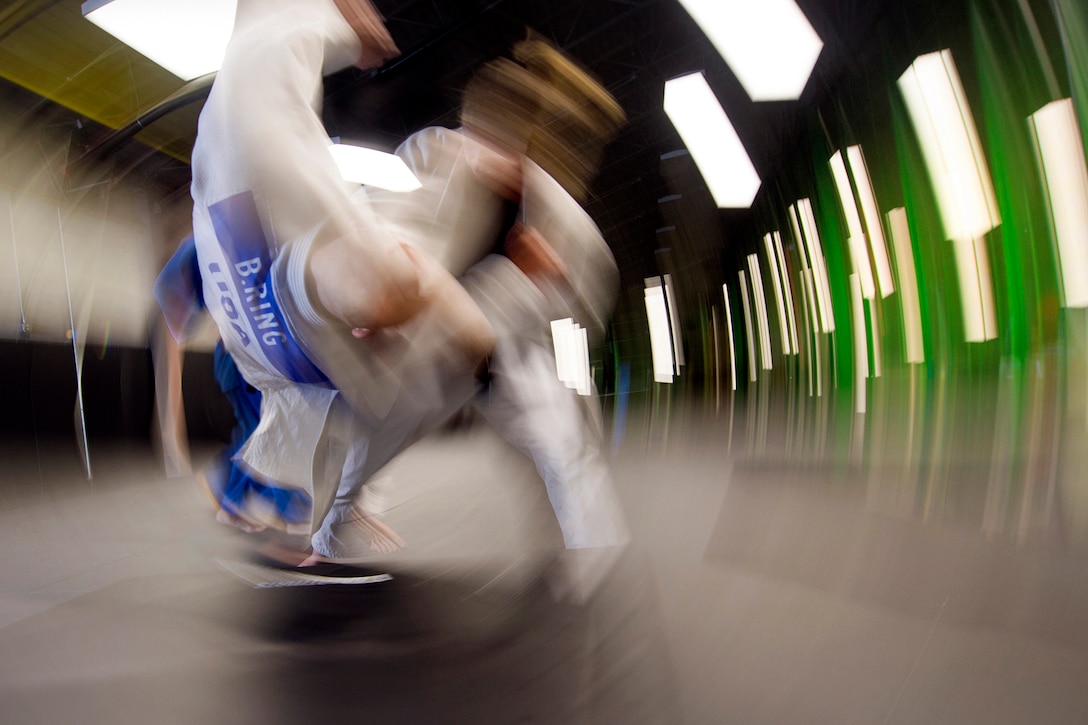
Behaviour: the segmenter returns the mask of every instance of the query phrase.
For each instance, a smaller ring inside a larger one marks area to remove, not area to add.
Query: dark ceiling
[[[702,187],[696,176],[663,170],[662,156],[683,147],[660,107],[663,83],[676,75],[702,69],[732,119],[762,179],[772,178],[795,148],[808,115],[852,67],[866,62],[866,38],[893,11],[891,0],[797,0],[826,45],[800,102],[751,103],[731,72],[676,0],[377,0],[403,56],[374,72],[347,70],[326,79],[325,118],[330,134],[391,148],[412,131],[430,124],[455,125],[459,92],[476,65],[505,52],[531,28],[555,42],[600,79],[626,110],[630,122],[610,149],[588,206],[616,253],[628,281],[659,272],[654,260],[662,222],[656,200],[676,191],[676,185]],[[72,140],[69,162],[77,166],[80,158],[109,159],[115,175],[138,173],[165,195],[185,193],[189,181],[187,161],[208,79],[183,83],[81,18],[80,0],[15,0],[0,7],[0,75],[7,79],[0,98],[27,125],[71,124]],[[744,212],[718,212],[716,240],[729,240],[731,228],[744,229]],[[768,48],[768,53],[786,52],[786,48]]]

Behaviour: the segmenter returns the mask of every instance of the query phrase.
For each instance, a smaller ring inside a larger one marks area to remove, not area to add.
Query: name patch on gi
[[[291,335],[283,314],[275,297],[269,276],[271,264],[268,242],[264,234],[251,192],[243,192],[209,206],[210,217],[220,245],[228,264],[228,270],[215,263],[208,265],[216,288],[222,293],[221,305],[244,346],[257,343],[265,356],[278,372],[294,382],[314,384],[328,384],[328,379],[308,358]],[[252,337],[238,323],[243,316],[247,321]]]

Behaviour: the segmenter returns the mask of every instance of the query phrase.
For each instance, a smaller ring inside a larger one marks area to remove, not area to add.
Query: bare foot
[[[368,544],[371,550],[378,553],[387,554],[400,550],[406,546],[406,542],[375,515],[371,513],[357,503],[353,508],[351,521],[357,528]],[[337,561],[313,552],[294,565],[300,567],[304,567]],[[283,559],[282,555],[276,558]]]

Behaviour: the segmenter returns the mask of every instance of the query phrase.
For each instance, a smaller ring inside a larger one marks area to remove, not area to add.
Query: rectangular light
[[[859,237],[863,235],[864,231],[851,186],[844,160],[840,151],[836,151],[829,161],[829,165],[847,223],[849,237]]]
[[[988,169],[969,105],[951,54],[947,49],[918,57],[898,82],[919,141],[929,176],[934,188],[946,236],[953,244],[967,342],[978,342],[993,339],[997,333],[992,283],[987,250],[982,237],[1001,222]]]
[[[749,287],[744,270],[738,272],[744,317],[747,344],[748,358],[749,380],[753,382],[757,381],[757,365],[756,342],[753,324],[751,306],[749,299]]]
[[[813,272],[813,289],[819,312],[819,328],[824,333],[834,332],[835,326],[830,289],[830,284],[822,250],[822,246],[816,226],[815,219],[810,200],[804,197],[789,208],[791,223],[798,241],[798,246],[804,245],[807,258]]]
[[[328,147],[343,178],[347,181],[381,188],[396,192],[406,192],[421,188],[421,183],[401,158],[393,154],[360,146],[341,143],[333,143]]]
[[[692,157],[719,208],[749,208],[762,184],[737,133],[702,74],[697,72],[667,81],[664,90],[664,109]]]
[[[809,304],[805,307],[807,321],[806,346],[810,353],[808,368],[809,372],[809,395],[822,396],[822,347],[815,338],[816,333],[819,332],[819,323],[813,271],[809,268],[802,271],[801,279],[802,291]]]
[[[918,138],[928,172],[936,194],[946,238],[953,240],[970,240],[978,238],[1001,223],[991,180],[971,111],[950,51],[948,49],[919,56],[897,81]]]
[[[550,322],[555,355],[558,379],[567,387],[576,390],[579,395],[588,396],[591,392],[588,351],[587,330],[569,318]]]
[[[900,299],[904,324],[906,363],[921,363],[925,361],[922,328],[921,311],[910,232],[905,208],[901,207],[890,210],[888,216],[888,221],[899,279]]]
[[[997,336],[996,330],[995,307],[987,251],[984,240],[952,240],[953,248],[960,294],[966,341],[971,342],[982,342],[993,339]]]
[[[856,145],[847,148],[847,156],[854,183],[861,205],[873,263],[876,269],[876,279],[880,295],[883,299],[894,292],[895,288],[887,251],[887,247],[881,223],[881,217],[876,203],[875,194],[861,147]]]
[[[801,287],[803,301],[802,308],[808,312],[807,321],[806,335],[813,335],[822,330],[819,320],[818,307],[815,290],[812,284],[812,272],[811,263],[808,258],[795,205],[791,205],[788,210],[788,217],[799,258]]]
[[[848,231],[848,246],[854,271],[859,275],[863,295],[868,299],[873,299],[875,295],[875,287],[863,228],[847,170],[841,152],[837,151],[828,161],[847,223]]]
[[[775,297],[783,354],[788,355],[794,352],[791,342],[790,330],[787,324],[786,305],[783,292],[782,277],[777,256],[775,252],[774,239],[771,233],[766,233],[763,239],[766,254],[771,273],[772,287]],[[773,234],[777,237],[777,231]]]
[[[1066,98],[1049,103],[1030,117],[1029,121],[1035,140],[1038,161],[1042,169],[1049,207],[1051,225],[1057,248],[1065,307],[1088,308],[1088,176],[1082,139],[1071,99]]]
[[[823,46],[822,42],[794,0],[679,0],[682,5],[722,56],[753,101],[796,100],[802,93]]]
[[[756,314],[757,332],[758,334],[761,366],[765,371],[773,368],[765,290],[758,261],[758,255],[753,253],[747,256],[748,267],[751,276],[752,296]]]
[[[651,346],[652,363],[655,383],[673,383],[674,364],[670,331],[664,291],[658,280],[646,280],[647,287],[644,291]]]
[[[798,341],[796,317],[794,309],[793,291],[780,233],[776,229],[773,233],[773,242],[778,268],[780,272],[789,332],[792,353],[796,354],[800,352]]]
[[[233,28],[236,4],[235,0],[88,0],[82,4],[82,13],[85,18],[159,65],[184,80],[190,80],[216,71],[220,68]]]
[[[729,345],[730,365],[730,378],[731,390],[737,391],[736,358],[735,349],[736,345],[727,285],[723,283],[722,287]]]

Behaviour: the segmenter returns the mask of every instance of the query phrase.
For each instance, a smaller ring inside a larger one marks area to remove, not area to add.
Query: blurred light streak
[[[786,262],[781,235],[777,229],[773,234],[773,242],[778,266],[782,282],[792,353],[797,355],[800,351],[798,340],[797,325],[792,285],[790,279],[789,268]]]
[[[847,223],[849,237],[858,237],[865,234],[851,187],[849,177],[840,151],[836,151],[828,161]]]
[[[808,303],[801,306],[802,316],[802,323],[805,333],[805,353],[804,357],[808,380],[808,393],[810,397],[820,394],[817,369],[819,364],[818,356],[814,342],[817,331],[816,327],[816,311],[814,295],[812,288],[812,273],[810,269],[804,269],[801,274],[800,280],[803,299]]]
[[[794,0],[679,0],[681,4],[700,27],[736,76],[753,101],[795,100],[800,96],[824,45]]]
[[[990,177],[975,124],[951,53],[948,49],[919,56],[899,79],[898,84],[920,143],[928,173],[935,190],[946,238],[953,240],[970,240],[978,238],[1000,224],[1000,218]]]
[[[847,159],[861,205],[873,263],[876,269],[876,276],[880,297],[885,298],[895,291],[894,279],[891,270],[884,233],[881,224],[881,216],[877,205],[871,180],[861,147],[855,144],[847,148]]]
[[[910,231],[905,208],[899,207],[888,212],[888,223],[892,241],[899,280],[900,299],[904,323],[905,351],[907,364],[921,363],[925,362],[921,311]]]
[[[555,320],[550,322],[555,355],[558,379],[568,387],[577,391],[579,395],[587,396],[591,393],[589,365],[587,331],[569,317],[561,320]]]
[[[983,235],[1001,223],[995,196],[976,128],[960,79],[950,52],[943,50],[918,57],[898,81],[920,143],[928,173],[933,184],[946,237],[952,241],[957,268],[966,341],[979,342],[994,339],[997,335],[992,282],[988,256]]]
[[[421,188],[422,184],[400,157],[383,151],[345,143],[332,143],[328,148],[342,176],[346,181],[380,188],[395,192],[408,192]]]
[[[78,334],[75,324],[72,300],[72,292],[69,275],[69,267],[67,258],[63,220],[60,207],[56,207],[58,231],[68,307],[69,324],[75,368],[76,384],[75,417],[79,423],[77,439],[85,469],[85,473],[88,480],[92,479],[92,471],[89,456],[89,447],[84,400],[82,375],[85,346],[83,335]]]
[[[819,313],[820,330],[825,333],[834,332],[835,327],[828,275],[821,245],[810,200],[804,197],[789,208],[791,223],[798,240],[798,246],[804,245],[808,261],[813,273],[813,289]]]
[[[646,279],[646,287],[644,291],[651,345],[652,362],[655,382],[672,383],[674,366],[667,310],[663,289],[658,278]]]
[[[863,296],[868,300],[874,299],[876,292],[874,280],[870,263],[865,234],[850,236],[847,243],[854,272],[858,274]]]
[[[1088,308],[1088,168],[1085,161],[1084,147],[1072,101],[1067,98],[1051,102],[1029,117],[1029,124],[1033,133],[1038,161],[1042,169],[1048,203],[1049,218],[1058,253],[1064,307]]]
[[[749,289],[745,271],[741,270],[738,273],[739,278],[745,324],[747,344],[749,378],[750,382],[756,382],[758,378],[757,371],[756,345],[750,304],[748,294]]]
[[[869,374],[868,357],[868,351],[866,341],[866,326],[864,310],[864,297],[862,291],[860,277],[856,272],[849,276],[851,313],[852,321],[852,332],[854,343],[854,391],[855,413],[866,413],[866,380]]]
[[[679,376],[681,368],[685,363],[678,312],[676,308],[674,288],[670,274],[664,274],[664,289],[669,319],[669,327],[671,336],[675,375]]]
[[[762,183],[736,131],[701,72],[696,72],[667,81],[665,85],[663,107],[692,157],[719,208],[749,208]]]
[[[751,280],[753,301],[755,308],[761,367],[765,370],[773,370],[773,364],[770,341],[769,324],[765,294],[765,288],[763,283],[757,255],[752,253],[747,258]]]
[[[220,67],[233,29],[236,5],[234,0],[88,0],[80,7],[85,18],[165,69],[186,81],[217,71]]]
[[[730,382],[731,390],[737,391],[737,383],[735,345],[734,331],[728,292],[727,284],[723,283],[722,287],[723,293],[725,315],[728,334],[729,350],[730,372]]]
[[[881,345],[881,336],[879,310],[877,309],[876,302],[872,300],[867,300],[869,332],[871,346],[870,350],[872,357],[872,364],[871,373],[873,377],[878,378],[882,376],[883,368]]]
[[[776,253],[775,242],[778,233],[774,231],[774,236],[770,233],[765,234],[763,240],[771,275],[772,285],[775,297],[783,354],[788,355],[793,354],[795,350],[792,344],[790,327],[787,322],[787,314],[782,282],[783,272],[779,265],[779,257]]]
[[[997,337],[996,315],[992,280],[985,241],[981,239],[952,241],[956,263],[966,340],[970,342],[981,342],[991,340]]]

